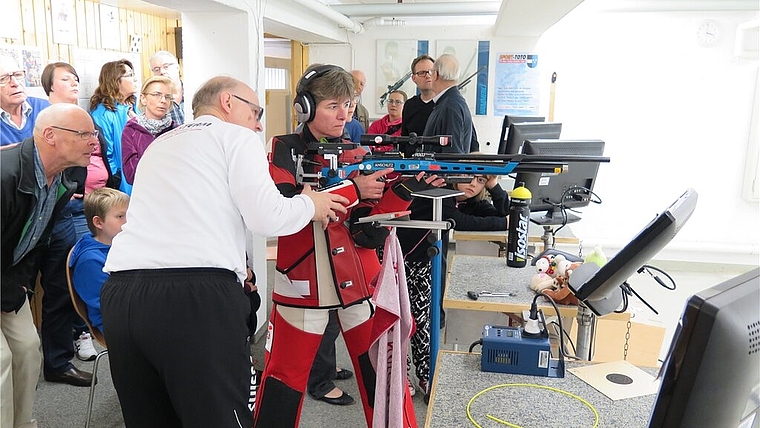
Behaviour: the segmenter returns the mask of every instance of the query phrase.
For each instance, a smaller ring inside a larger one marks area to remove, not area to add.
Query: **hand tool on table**
[[[467,294],[470,299],[474,300],[478,300],[479,297],[514,297],[518,295],[513,292],[493,292],[484,290],[479,292],[475,291],[468,291]]]

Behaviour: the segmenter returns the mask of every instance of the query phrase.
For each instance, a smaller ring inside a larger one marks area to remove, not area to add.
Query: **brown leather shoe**
[[[49,382],[68,384],[74,386],[87,387],[91,385],[92,379],[92,373],[80,370],[73,366],[71,369],[59,374],[44,373],[44,379]]]

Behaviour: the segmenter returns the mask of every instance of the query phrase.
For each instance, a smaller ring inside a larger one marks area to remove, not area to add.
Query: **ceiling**
[[[652,11],[709,11],[756,10],[760,8],[757,0],[473,0],[466,1],[459,0],[242,0],[260,2],[266,5],[287,1],[308,5],[315,4],[314,10],[327,9],[332,15],[360,28],[381,25],[495,25],[494,36],[533,35],[521,33],[520,26],[527,27],[523,22],[525,13],[540,22],[531,22],[530,26],[545,30],[565,14],[577,6],[579,10],[592,10],[637,12]],[[181,19],[181,13],[177,10],[212,10],[221,6],[224,0],[152,0],[101,0],[102,3],[172,19]],[[298,29],[290,28],[292,34],[285,34],[288,26],[265,19],[265,32],[296,39],[299,34]],[[548,11],[555,10],[554,15],[541,18]],[[336,26],[347,27],[336,22]]]

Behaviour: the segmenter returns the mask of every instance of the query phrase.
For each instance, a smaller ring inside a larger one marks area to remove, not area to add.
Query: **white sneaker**
[[[94,347],[90,333],[84,332],[80,334],[78,339],[74,342],[75,346],[76,354],[77,358],[83,361],[91,361],[95,360],[97,356],[97,352]]]
[[[410,373],[407,376],[407,386],[411,397],[415,395],[416,389],[413,384]]]

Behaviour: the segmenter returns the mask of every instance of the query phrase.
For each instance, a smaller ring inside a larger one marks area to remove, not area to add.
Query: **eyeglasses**
[[[249,101],[237,95],[233,94],[232,95],[233,97],[249,105],[250,108],[256,118],[257,121],[261,121],[264,112],[264,108],[261,107],[256,104]]]
[[[57,126],[52,126],[51,124],[51,128],[62,130],[69,132],[76,133],[81,139],[85,140],[89,140],[93,138],[97,138],[99,134],[99,130],[89,131],[79,131]]]
[[[167,70],[171,67],[178,64],[176,62],[172,62],[170,63],[165,63],[160,66],[153,67],[152,66],[151,71],[155,73],[159,73],[163,70]]]
[[[20,70],[22,71],[18,71],[11,73],[0,75],[0,86],[4,86],[10,83],[11,77],[15,78],[17,82],[22,82],[25,78],[26,71],[24,70]]]
[[[127,73],[121,76],[120,78],[134,78],[134,73],[130,72],[131,73]]]
[[[387,101],[389,105],[393,104],[398,105],[403,105],[404,103],[404,101],[402,100],[397,100],[391,99]]]
[[[435,71],[434,69],[429,69],[431,70],[426,70],[415,72],[414,74],[418,77],[432,76]]]
[[[148,95],[154,98],[154,99],[158,99],[162,98],[166,100],[167,102],[171,102],[175,99],[174,98],[172,94],[163,94],[160,92],[153,92],[149,93],[144,93],[144,95]]]

